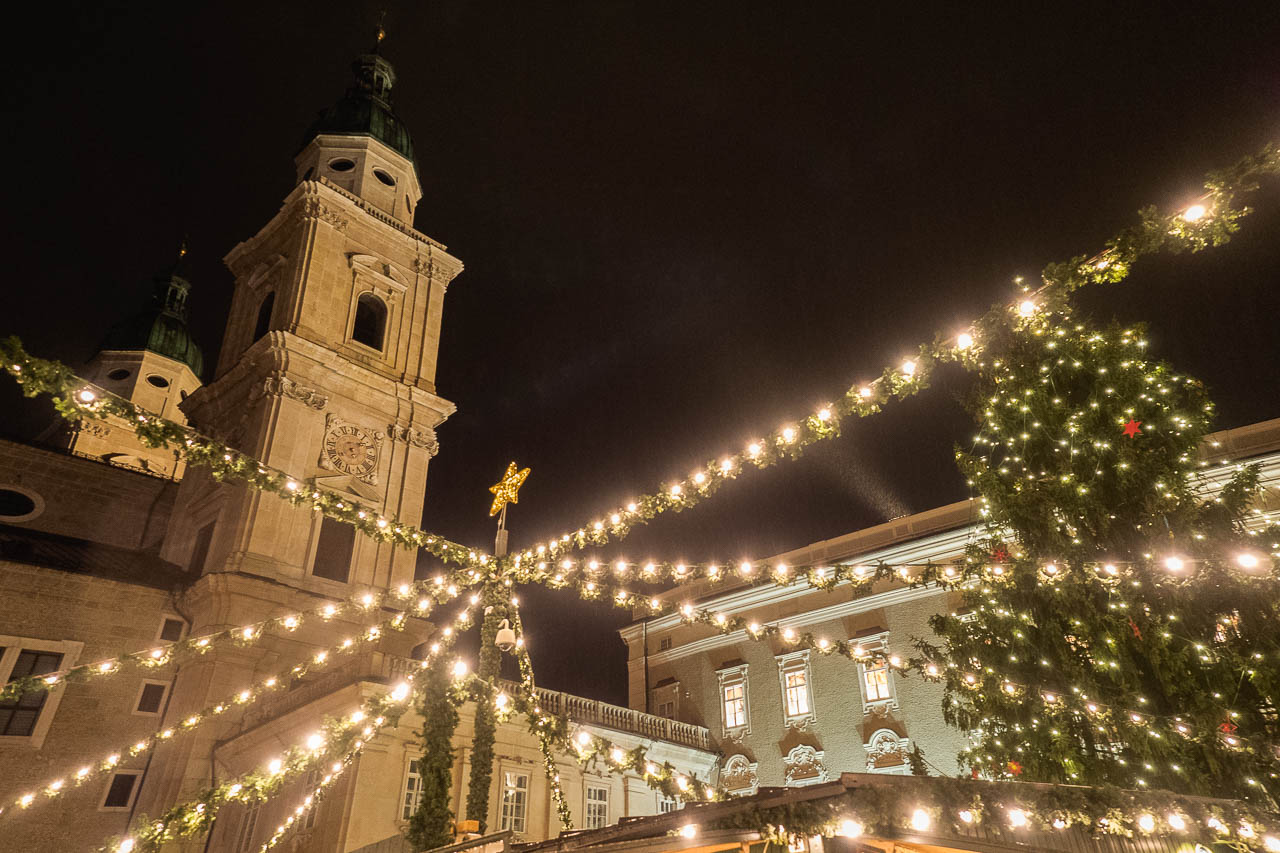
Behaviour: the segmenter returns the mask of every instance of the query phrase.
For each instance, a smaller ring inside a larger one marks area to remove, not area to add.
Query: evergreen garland
[[[470,778],[466,808],[466,819],[478,821],[481,834],[486,830],[494,756],[495,728],[494,683],[500,675],[501,653],[495,642],[498,627],[507,612],[499,593],[489,592],[486,596],[487,606],[480,639],[478,678],[475,688],[475,709]]]
[[[442,657],[438,657],[423,673],[424,684],[421,689],[419,712],[424,720],[422,735],[422,754],[419,760],[420,794],[418,805],[410,820],[406,838],[420,850],[429,850],[453,843],[452,825],[453,814],[449,807],[453,775],[454,753],[452,741],[458,722],[453,686]]]

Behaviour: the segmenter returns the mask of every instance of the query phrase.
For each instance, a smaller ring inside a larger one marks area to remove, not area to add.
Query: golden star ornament
[[[524,481],[530,473],[530,468],[518,470],[514,460],[508,466],[500,482],[490,487],[489,491],[495,495],[490,512],[491,517],[499,513],[507,503],[518,503],[518,491]]]

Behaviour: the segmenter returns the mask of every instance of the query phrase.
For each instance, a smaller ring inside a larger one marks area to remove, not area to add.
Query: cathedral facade
[[[422,194],[409,132],[392,110],[393,66],[375,51],[357,58],[353,87],[317,119],[295,159],[297,182],[271,220],[224,258],[236,281],[222,344],[209,384],[202,384],[203,357],[186,326],[189,285],[178,266],[156,278],[153,305],[114,327],[82,374],[87,380],[165,418],[188,424],[264,463],[397,518],[421,517],[430,461],[438,453],[436,430],[455,409],[435,388],[444,297],[463,264],[441,244],[413,228],[413,215]],[[186,466],[172,451],[141,445],[127,425],[109,420],[54,428],[36,445],[0,441],[0,681],[47,673],[318,606],[368,590],[388,590],[415,579],[416,553],[361,536],[350,526]],[[343,715],[417,665],[413,652],[436,632],[432,622],[415,618],[322,672],[297,679],[246,708],[185,732],[182,722],[368,628],[353,614],[184,661],[81,684],[65,684],[0,705],[0,850],[96,850],[145,815],[157,815],[201,790],[258,767],[333,716]],[[396,848],[416,800],[419,717],[409,713],[397,729],[378,738],[284,840],[282,850],[347,851],[378,844]],[[518,719],[499,727],[489,825],[532,840],[555,834],[558,825],[535,740]],[[607,734],[706,778],[716,766],[705,730],[544,690],[542,701]],[[225,807],[209,832],[174,849],[243,853],[261,849],[315,780],[300,779],[268,804]],[[638,779],[593,777],[567,757],[560,770],[579,826],[669,808]],[[461,812],[469,766],[469,707],[459,728],[453,809]],[[77,769],[110,760],[111,773],[72,785]],[[167,732],[153,750],[129,748],[156,732]]]

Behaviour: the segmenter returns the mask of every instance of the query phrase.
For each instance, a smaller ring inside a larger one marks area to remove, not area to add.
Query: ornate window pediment
[[[825,752],[806,745],[794,747],[784,759],[786,784],[790,786],[801,786],[818,784],[827,780],[827,769],[824,762]]]
[[[867,755],[866,771],[872,773],[908,775],[911,770],[908,757],[911,748],[909,739],[890,729],[884,728],[874,732],[868,742],[863,745]]]
[[[758,787],[758,762],[750,762],[743,754],[737,754],[729,758],[725,763],[720,775],[720,785],[733,794],[743,796],[756,794]]]

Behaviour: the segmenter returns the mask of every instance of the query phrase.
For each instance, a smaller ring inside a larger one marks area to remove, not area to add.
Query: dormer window
[[[359,295],[352,333],[352,340],[380,351],[383,349],[387,311],[385,303],[372,293],[367,292]]]

